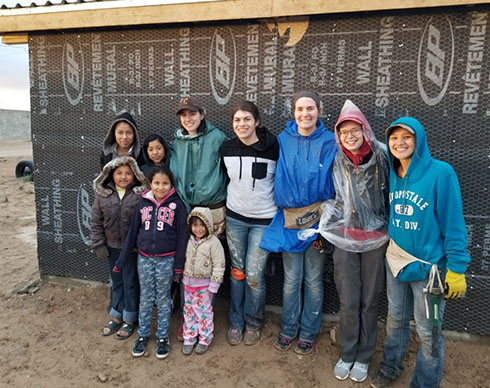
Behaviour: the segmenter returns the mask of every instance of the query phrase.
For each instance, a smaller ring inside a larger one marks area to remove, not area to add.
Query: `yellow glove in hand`
[[[466,287],[465,274],[461,274],[455,273],[448,269],[447,268],[447,272],[445,282],[446,299],[457,299],[463,295],[466,291]]]

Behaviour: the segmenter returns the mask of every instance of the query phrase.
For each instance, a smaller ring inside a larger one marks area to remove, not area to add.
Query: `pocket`
[[[262,162],[253,162],[252,165],[252,177],[256,179],[264,179],[267,175],[267,165],[269,164]]]
[[[404,282],[411,282],[423,280],[428,279],[430,271],[431,266],[427,264],[423,263],[419,261],[414,261],[404,267],[399,273],[397,277],[399,281]]]

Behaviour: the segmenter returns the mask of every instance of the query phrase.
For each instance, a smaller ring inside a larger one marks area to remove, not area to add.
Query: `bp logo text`
[[[82,97],[84,81],[84,65],[82,48],[78,39],[66,40],[63,46],[62,63],[62,71],[64,91],[67,98],[71,105],[77,105],[80,101]]]
[[[212,93],[216,101],[221,105],[225,105],[229,100],[232,94],[234,88],[236,76],[236,46],[233,34],[229,27],[220,27],[215,32],[212,39],[210,53],[210,80]]]
[[[444,96],[448,88],[453,69],[455,46],[453,29],[450,20],[445,16],[435,16],[430,19],[425,28],[419,47],[417,66],[417,80],[420,94],[424,102],[428,105],[432,106],[438,104]]]
[[[79,231],[82,240],[87,246],[91,246],[90,233],[90,227],[91,211],[92,203],[90,195],[92,191],[90,186],[84,183],[80,185],[77,196],[77,219]]]

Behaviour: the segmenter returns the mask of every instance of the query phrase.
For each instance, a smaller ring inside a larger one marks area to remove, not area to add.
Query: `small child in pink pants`
[[[214,328],[213,317],[213,298],[223,280],[225,268],[225,257],[223,247],[217,237],[209,232],[213,230],[213,221],[211,209],[202,207],[197,207],[192,210],[187,219],[190,235],[186,252],[186,260],[183,274],[184,296],[184,304],[183,313],[184,319],[183,334],[184,342],[182,350],[184,355],[190,355],[194,349],[194,345],[198,342],[195,351],[199,355],[207,351],[212,341]]]

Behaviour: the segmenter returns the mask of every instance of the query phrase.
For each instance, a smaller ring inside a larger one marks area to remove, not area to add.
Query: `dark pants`
[[[348,252],[336,247],[333,253],[334,269],[334,277],[340,301],[340,340],[342,361],[351,362],[369,363],[374,352],[377,338],[377,326],[378,304],[379,298],[384,286],[385,274],[384,258],[387,244],[372,251],[360,253]]]
[[[139,284],[137,268],[137,253],[131,253],[121,271],[122,272],[113,272],[114,265],[119,256],[121,250],[108,247],[109,253],[108,262],[110,273],[110,278],[111,298],[109,308],[109,315],[113,318],[127,322],[136,322],[138,317],[139,303]]]

